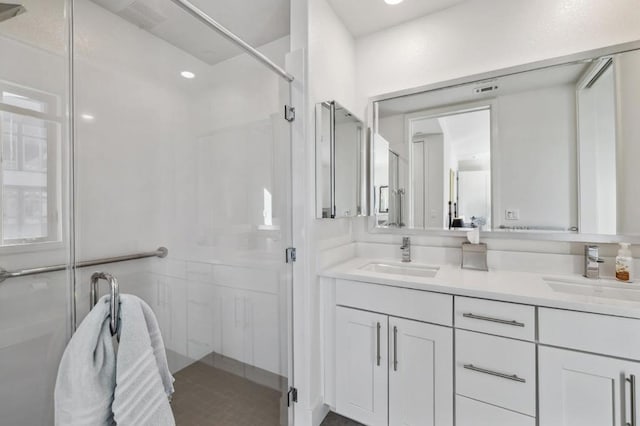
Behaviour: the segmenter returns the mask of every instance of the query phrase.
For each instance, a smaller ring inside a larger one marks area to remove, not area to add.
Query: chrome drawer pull
[[[515,326],[520,327],[525,327],[524,323],[513,320],[506,320],[478,315],[471,313],[463,313],[463,317],[468,318],[485,321],[494,322],[502,324]]]
[[[522,383],[526,383],[526,380],[523,378],[521,378],[514,374],[512,375],[498,372],[478,367],[477,367],[472,364],[465,364],[462,366],[466,369],[502,378],[515,381]]]
[[[636,382],[635,375],[631,374],[626,380],[630,385],[630,389],[631,421],[626,423],[627,426],[636,426]]]

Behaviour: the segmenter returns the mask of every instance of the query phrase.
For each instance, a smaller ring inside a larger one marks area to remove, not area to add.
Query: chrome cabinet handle
[[[397,347],[397,336],[398,330],[396,326],[395,325],[393,331],[394,335],[394,339],[393,354],[394,358],[393,365],[394,372],[398,370],[398,366]]]
[[[525,327],[524,323],[513,320],[507,320],[478,315],[471,313],[463,313],[463,317],[473,319],[492,322],[520,327]]]
[[[482,368],[474,366],[473,364],[465,364],[462,366],[466,369],[473,371],[490,375],[510,380],[516,381],[522,383],[526,383],[526,379],[519,377],[515,374],[512,375]]]
[[[626,423],[627,426],[636,426],[636,384],[635,375],[631,374],[628,378],[624,379],[630,384],[630,397],[631,411],[630,409],[631,417],[631,422]]]
[[[381,326],[380,322],[377,322],[377,336],[376,341],[377,349],[376,356],[377,362],[377,366],[380,366],[381,362],[381,358],[380,339],[380,334]]]

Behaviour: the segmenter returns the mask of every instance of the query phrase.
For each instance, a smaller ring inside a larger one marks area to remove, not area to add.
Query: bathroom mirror
[[[373,101],[373,184],[375,223],[377,227],[460,231],[479,226],[482,231],[608,235],[640,235],[640,206],[636,186],[640,179],[640,119],[640,49],[560,61],[525,69],[514,69],[499,75],[458,81],[415,93],[384,97]],[[381,198],[382,190],[386,194],[388,209]]]
[[[316,218],[325,218],[352,217],[362,214],[361,203],[363,174],[362,169],[362,155],[364,132],[364,123],[334,100],[316,104]]]

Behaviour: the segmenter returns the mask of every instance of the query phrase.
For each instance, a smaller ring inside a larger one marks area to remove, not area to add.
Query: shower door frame
[[[289,249],[293,248],[295,229],[293,209],[294,167],[294,134],[293,123],[295,119],[295,110],[289,115],[293,100],[299,98],[300,87],[294,86],[295,77],[212,18],[187,0],[166,0],[174,3],[195,18],[237,46],[244,52],[256,59],[277,75],[286,86],[286,93],[283,94],[283,86],[280,87],[282,110],[282,119],[286,121],[288,154],[286,176],[287,186],[285,190],[286,204],[286,217],[285,224],[282,228],[282,239],[285,251],[282,257],[284,264],[281,270],[287,282],[286,306],[287,318],[287,329],[281,331],[287,334],[287,389],[282,391],[282,397],[287,401],[287,424],[291,426],[295,424],[295,404],[297,400],[297,390],[294,383],[294,274],[295,257],[289,258]],[[69,263],[68,267],[70,284],[69,311],[69,339],[78,327],[77,305],[83,301],[77,301],[78,270],[82,262],[77,257],[76,243],[77,239],[76,227],[77,207],[76,203],[78,166],[76,156],[76,130],[75,87],[74,16],[75,0],[65,0],[68,17],[67,39],[68,45],[68,93],[69,97],[68,108],[68,149],[67,158],[69,162],[68,175],[68,185],[69,195],[66,201],[68,212]]]

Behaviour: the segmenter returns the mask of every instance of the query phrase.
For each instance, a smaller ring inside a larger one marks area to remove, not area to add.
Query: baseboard
[[[324,404],[321,400],[316,403],[312,409],[312,426],[319,426],[330,411],[329,405]]]

